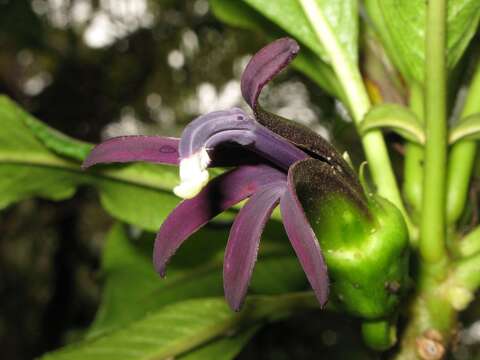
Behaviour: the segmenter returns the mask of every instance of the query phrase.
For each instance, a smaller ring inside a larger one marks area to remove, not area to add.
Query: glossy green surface
[[[325,198],[315,211],[316,219],[312,218],[313,213],[307,210],[311,222],[324,254],[331,278],[332,300],[339,303],[347,312],[360,317],[370,319],[380,318],[389,315],[400,301],[401,295],[405,292],[408,273],[408,235],[404,221],[399,211],[389,202],[377,196],[373,196],[368,199],[371,218],[361,211],[339,192]]]

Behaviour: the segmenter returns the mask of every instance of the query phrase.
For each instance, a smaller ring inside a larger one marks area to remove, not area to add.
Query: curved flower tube
[[[264,85],[290,63],[300,49],[293,39],[283,38],[268,45],[257,53],[248,64],[241,80],[242,94],[254,112],[254,119],[238,108],[205,114],[192,121],[184,130],[180,139],[151,136],[120,137],[108,140],[94,148],[83,164],[84,169],[97,164],[138,161],[178,165],[181,182],[173,191],[183,199],[162,224],[155,240],[153,259],[155,268],[163,278],[168,261],[185,240],[214,217],[243,200],[249,199],[236,217],[231,229],[225,253],[223,276],[225,297],[232,309],[239,310],[245,298],[257,256],[261,234],[274,209],[279,205],[286,233],[320,305],[326,305],[329,292],[329,277],[320,244],[339,249],[338,256],[351,255],[343,242],[345,231],[351,231],[361,244],[372,238],[372,230],[381,235],[376,227],[378,219],[383,219],[378,206],[372,211],[372,205],[366,197],[353,171],[338,152],[325,140],[306,127],[263,110],[258,103],[258,97]],[[346,259],[336,257],[336,253],[327,255],[335,275],[343,277],[333,285],[340,292],[354,296],[344,305],[347,310],[361,316],[374,317],[383,316],[395,301],[395,296],[390,297],[383,288],[385,281],[402,281],[403,267],[399,265],[391,272],[377,271],[366,279],[361,279],[362,259],[353,259],[354,266],[345,271],[350,263],[342,263],[343,268],[336,266]],[[388,267],[404,244],[400,225],[395,249],[382,252],[382,267]],[[236,167],[209,181],[208,168],[223,165]],[[380,239],[372,249],[389,247],[388,243]],[[368,291],[372,290],[384,297],[372,299]],[[316,233],[325,240],[325,233],[330,242],[319,242]],[[323,215],[326,221],[318,221],[317,210]],[[375,277],[375,285],[369,283]],[[325,228],[317,229],[319,223]]]
[[[200,116],[189,124],[184,130],[179,144],[180,172],[181,184],[174,189],[174,193],[183,198],[191,198],[197,194],[208,181],[208,173],[206,169],[212,163],[211,154],[219,146],[226,143],[231,144],[237,144],[257,154],[260,159],[271,161],[275,165],[286,171],[293,162],[309,157],[305,153],[281,137],[265,128],[249,117],[241,109],[236,108],[226,111],[219,111]]]

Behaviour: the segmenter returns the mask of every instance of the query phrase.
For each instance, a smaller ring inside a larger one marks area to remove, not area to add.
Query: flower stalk
[[[456,306],[452,302],[451,289],[455,287],[446,275],[451,267],[447,256],[446,241],[446,214],[445,210],[446,198],[447,122],[446,93],[446,61],[445,57],[447,0],[430,0],[427,7],[427,18],[426,41],[424,116],[426,136],[423,181],[419,246],[420,264],[417,292],[409,310],[409,321],[402,340],[401,349],[396,359],[412,359],[423,358],[442,359],[457,318]]]
[[[413,210],[415,215],[419,215],[421,211],[422,197],[423,173],[423,169],[424,151],[423,146],[410,142],[405,145],[404,175],[403,188],[403,192],[406,200]],[[410,92],[409,107],[422,122],[423,124],[424,110],[424,101],[423,90],[419,84],[413,84],[410,88]]]
[[[343,47],[338,41],[330,25],[315,0],[299,0],[319,40],[329,55],[331,64],[345,92],[349,107],[354,120],[357,126],[371,107],[371,103],[357,65],[351,60]],[[413,229],[407,212],[403,204],[398,186],[395,178],[385,142],[380,131],[371,131],[362,136],[362,142],[366,157],[375,185],[377,186],[378,194],[384,197],[396,205],[403,214],[411,233]]]
[[[419,247],[422,260],[428,263],[440,263],[446,258],[446,238],[445,219],[446,185],[447,139],[446,90],[446,60],[445,55],[446,33],[446,0],[433,0],[428,3],[426,40],[425,81],[425,129],[426,133],[425,154],[425,161],[423,181],[422,210]]]

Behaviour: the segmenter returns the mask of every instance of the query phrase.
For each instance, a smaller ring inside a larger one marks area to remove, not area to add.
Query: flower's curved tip
[[[225,299],[232,311],[236,312],[240,312],[243,306],[245,298],[245,295],[240,297],[236,296],[231,296],[233,295],[229,292],[225,291]]]
[[[291,54],[297,54],[300,50],[300,46],[296,40],[292,38],[288,37],[284,37],[277,40],[277,41],[281,41],[288,45]]]
[[[260,51],[264,49],[269,49],[280,48],[284,51],[289,53],[291,56],[295,56],[300,50],[300,46],[297,41],[293,38],[289,37],[281,37],[283,38],[279,38],[268,44],[262,49]]]
[[[93,156],[92,155],[92,154],[94,150],[93,149],[84,160],[81,165],[80,167],[82,171],[84,171],[91,167],[91,166],[95,165],[95,161]]]
[[[157,270],[157,272],[161,278],[165,278],[166,276],[166,272],[164,268]]]
[[[257,107],[257,103],[260,93],[265,85],[288,65],[296,56],[300,50],[300,46],[294,39],[287,37],[283,37],[268,44],[257,52],[251,59],[247,65],[242,75],[241,82],[241,88],[242,96],[254,111]]]
[[[239,304],[234,304],[229,302],[229,305],[231,309],[235,312],[240,312],[242,307],[243,303]]]
[[[162,279],[166,277],[166,260],[161,256],[159,256],[159,252],[157,248],[157,239],[154,246],[153,257],[153,265],[155,270],[159,275]]]
[[[247,291],[246,289],[239,289],[238,284],[226,283],[225,280],[225,271],[224,273],[224,294],[226,302],[233,311],[237,312],[241,311],[246,295]]]
[[[320,307],[323,311],[325,309],[328,303],[328,299],[324,300],[321,304],[320,302]],[[328,294],[327,295],[328,297]]]
[[[154,258],[154,267],[156,271],[162,279],[166,277],[166,264],[157,264]]]
[[[208,182],[209,178],[209,174],[206,169],[210,162],[211,161],[206,150],[203,149],[187,158],[181,160],[179,165],[180,171],[180,184],[173,189],[174,194],[184,199],[190,199],[196,196]]]

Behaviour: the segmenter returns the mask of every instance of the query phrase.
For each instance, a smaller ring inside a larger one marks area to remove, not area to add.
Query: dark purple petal
[[[266,223],[270,217],[273,210],[278,204],[280,198],[285,191],[286,187],[286,181],[276,184],[272,184],[265,188],[261,189],[253,195],[241,210],[237,216],[231,229],[225,254],[223,273],[225,297],[231,308],[236,311],[240,309],[246,294],[254,266],[257,256],[260,238]]]
[[[205,147],[209,148],[213,148],[223,142],[229,141],[237,143],[241,145],[245,145],[254,142],[253,127],[253,122],[245,112],[237,107],[229,110],[211,112],[200,116],[189,123],[183,130],[179,146],[180,159],[187,158],[196,153]]]
[[[361,191],[361,187],[353,170],[350,166],[339,153],[330,143],[310,129],[303,125],[271,113],[265,110],[261,106],[257,106],[256,113],[256,120],[268,129],[286,139],[313,157],[323,161],[333,166],[346,177],[351,184],[359,191]]]
[[[178,149],[179,143],[179,139],[166,137],[154,136],[122,136],[109,139],[96,146],[90,153],[82,165],[84,169],[97,164],[114,163],[121,163],[139,161],[166,164],[179,164],[179,158]]]
[[[309,223],[302,207],[298,199],[294,188],[292,184],[291,174],[289,171],[287,189],[280,202],[283,223],[291,243],[320,304],[323,307],[327,302],[329,290],[329,283],[327,270],[318,241]]]
[[[308,159],[295,163],[289,170],[289,178],[290,186],[295,189],[298,198],[307,216],[318,216],[319,207],[321,208],[325,198],[335,194],[347,199],[369,218],[370,214],[368,209],[368,205],[363,190],[359,190],[334,166],[316,159]]]
[[[242,75],[241,84],[242,95],[251,108],[256,110],[258,97],[263,87],[267,83],[277,74],[286,67],[297,54],[300,48],[296,41],[290,38],[281,38],[269,44],[256,53],[251,59]]]
[[[212,158],[218,148],[228,145],[236,144],[255,153],[261,158],[274,164],[285,171],[294,163],[309,157],[306,153],[250,118],[239,108],[226,111],[219,111],[200,116],[188,125],[185,129],[180,140],[179,148],[180,158],[180,184],[173,189],[176,195],[185,199],[190,199],[197,195],[208,182],[209,176],[207,168],[215,163]]]
[[[240,109],[236,108],[230,110],[213,112],[199,117],[190,123],[183,131],[179,146],[180,159],[187,159],[200,153],[204,150],[211,154],[216,148],[225,144],[237,144],[247,148],[256,153],[263,158],[270,161],[284,169],[287,170],[290,165],[297,161],[308,157],[305,153],[288,142],[259,124]]]
[[[214,217],[239,202],[250,196],[263,186],[281,181],[286,181],[286,175],[270,166],[261,164],[262,165],[245,165],[221,175],[214,179],[196,196],[179,204],[162,224],[155,241],[154,252],[154,264],[157,271],[164,277],[166,263],[182,243],[192,234]]]

